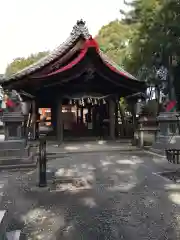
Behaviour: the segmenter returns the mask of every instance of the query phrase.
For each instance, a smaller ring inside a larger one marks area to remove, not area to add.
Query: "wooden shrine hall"
[[[97,42],[89,33],[84,21],[80,19],[74,27],[67,40],[51,53],[34,64],[16,73],[8,78],[3,78],[2,85],[4,89],[14,90],[18,91],[24,100],[32,103],[33,129],[37,134],[39,114],[39,109],[50,109],[45,113],[49,115],[49,121],[52,128],[51,135],[56,136],[58,141],[62,142],[66,136],[74,136],[78,137],[85,136],[97,136],[102,135],[102,126],[104,130],[103,134],[113,140],[116,136],[116,123],[115,118],[117,110],[116,106],[119,98],[135,94],[141,92],[145,92],[146,88],[145,82],[140,81],[108,59],[108,57],[100,50]]]

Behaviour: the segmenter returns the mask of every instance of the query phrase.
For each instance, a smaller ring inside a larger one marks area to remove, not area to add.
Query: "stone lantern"
[[[33,164],[34,156],[31,152],[30,150],[30,146],[27,141],[27,139],[24,133],[25,121],[25,120],[28,115],[28,107],[26,104],[22,104],[21,100],[20,100],[18,95],[13,93],[13,94],[10,93],[11,98],[5,100],[9,101],[9,109],[4,109],[7,110],[3,112],[2,120],[4,124],[5,139],[4,141],[0,141],[0,168],[10,166],[16,167],[25,166],[30,166]]]

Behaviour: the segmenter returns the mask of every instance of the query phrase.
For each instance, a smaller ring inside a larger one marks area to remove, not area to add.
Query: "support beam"
[[[109,126],[110,130],[109,131],[110,135],[110,139],[113,140],[115,140],[115,101],[114,103],[113,99],[109,99]]]
[[[57,135],[57,140],[59,144],[62,144],[63,140],[63,120],[62,105],[62,98],[58,98],[57,101],[57,129],[56,127]]]

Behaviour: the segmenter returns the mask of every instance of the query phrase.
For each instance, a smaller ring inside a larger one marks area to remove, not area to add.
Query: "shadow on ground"
[[[173,239],[173,240],[180,239],[180,190],[180,186],[174,184],[152,173],[152,166],[148,165],[152,158],[146,155],[130,154],[120,154],[111,152],[107,153],[77,154],[59,159],[52,159],[49,163],[49,168],[60,169],[59,174],[67,174],[69,178],[79,177],[86,179],[90,184],[90,188],[78,191],[73,191],[67,188],[65,191],[59,191],[58,185],[54,189],[51,184],[51,191],[38,191],[34,187],[36,183],[36,173],[22,174],[15,178],[12,176],[9,180],[9,184],[2,202],[3,206],[8,209],[12,213],[13,219],[9,227],[11,229],[19,227],[23,228],[23,232],[27,239],[57,239],[80,240],[78,239],[95,240],[114,240],[125,239],[129,240],[154,239],[158,240]]]

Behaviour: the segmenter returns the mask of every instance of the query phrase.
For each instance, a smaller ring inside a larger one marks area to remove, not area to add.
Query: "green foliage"
[[[27,67],[36,62],[47,55],[50,52],[40,52],[36,54],[31,54],[29,57],[25,58],[17,58],[11,63],[7,66],[5,73],[6,76],[10,76],[15,73]]]
[[[159,63],[161,63],[168,68],[169,66],[169,60],[170,56],[175,55],[180,56],[180,24],[179,26],[180,18],[180,0],[134,0],[131,4],[131,10],[127,12],[119,11],[124,15],[121,21],[116,20],[103,27],[99,32],[97,38],[102,50],[114,60],[118,64],[123,65],[126,70],[137,76],[138,72],[142,67],[148,69],[148,75],[154,71],[155,58],[155,54],[159,53]],[[128,41],[127,45],[123,44]]]
[[[105,53],[113,60],[117,63],[117,64],[122,65],[124,61],[125,60],[127,47],[129,40],[131,32],[131,30],[128,25],[125,24],[120,21],[116,20],[111,22],[107,25],[102,27],[98,34],[96,38],[100,46],[101,50]]]
[[[120,21],[116,20],[105,26],[100,30],[96,40],[98,40],[102,50],[118,64],[123,66],[127,71],[138,77],[138,79],[146,80],[151,86],[155,86],[160,92],[159,87],[160,83],[156,73],[158,68],[163,65],[168,71],[170,75],[174,75],[174,84],[176,88],[180,89],[178,78],[175,74],[174,68],[172,68],[172,56],[174,56],[178,64],[177,64],[176,69],[180,68],[179,60],[180,52],[180,0],[134,0],[127,5],[131,5],[130,10],[126,12],[120,9],[120,11],[124,18]],[[153,105],[151,113],[156,109]],[[155,98],[159,99],[158,94]],[[122,44],[128,41],[128,44]],[[155,112],[158,112],[157,108]]]
[[[132,12],[132,19],[135,18],[136,20],[136,33],[133,37],[130,48],[131,48],[131,56],[126,63],[126,69],[136,74],[141,67],[144,66],[148,67],[149,69],[153,67],[154,63],[154,59],[155,53],[159,53],[159,62],[160,62],[167,67],[169,66],[169,57],[173,55],[179,55],[179,45],[180,29],[179,25],[180,17],[180,0],[151,0],[147,1],[141,0],[135,0],[133,4],[134,8]]]

